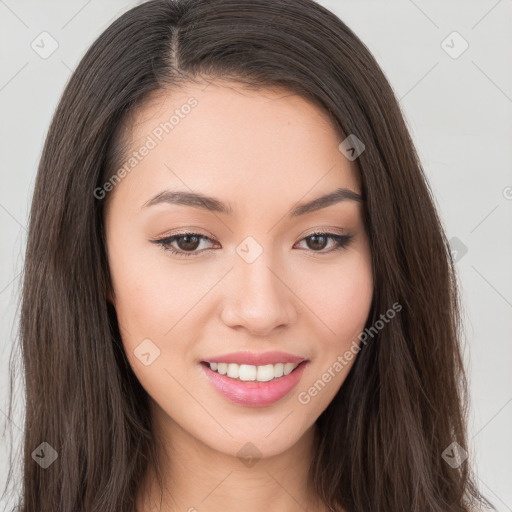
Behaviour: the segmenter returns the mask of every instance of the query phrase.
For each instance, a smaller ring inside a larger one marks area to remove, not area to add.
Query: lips
[[[273,404],[288,395],[301,379],[303,372],[309,361],[302,357],[280,352],[255,353],[245,352],[234,353],[221,355],[203,360],[200,365],[202,371],[210,383],[219,394],[233,403],[249,407],[260,407]],[[292,364],[297,365],[291,372],[278,378],[274,378],[267,382],[253,381],[244,381],[221,374],[211,369],[210,363],[219,363],[243,365],[263,366],[267,365]]]

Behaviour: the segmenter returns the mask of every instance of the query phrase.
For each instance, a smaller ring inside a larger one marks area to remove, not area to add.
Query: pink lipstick
[[[201,361],[201,368],[206,377],[219,394],[234,403],[249,407],[260,407],[272,404],[289,394],[294,387],[298,384],[308,361],[305,358],[286,353],[273,351],[264,353],[244,352],[231,353],[212,357]]]

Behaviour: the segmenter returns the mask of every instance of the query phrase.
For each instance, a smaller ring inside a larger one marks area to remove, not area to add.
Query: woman
[[[478,493],[467,459],[466,415],[467,391],[460,350],[460,326],[456,277],[448,245],[424,175],[392,90],[368,49],[334,14],[310,0],[151,0],[124,13],[94,42],[68,83],[48,133],[33,197],[24,280],[21,335],[27,395],[21,511],[263,511],[468,511],[487,500]]]

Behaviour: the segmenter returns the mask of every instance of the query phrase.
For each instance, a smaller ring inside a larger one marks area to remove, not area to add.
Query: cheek
[[[338,332],[342,339],[352,342],[364,327],[369,313],[373,295],[373,281],[371,275],[371,270],[365,266],[358,272],[351,273],[341,277],[338,288],[338,297],[333,296],[333,309],[337,314],[331,314],[335,332]]]
[[[134,340],[147,337],[161,339],[186,312],[186,305],[182,299],[186,296],[194,293],[195,280],[189,271],[185,271],[177,265],[172,266],[172,262],[167,259],[162,249],[150,243],[141,235],[137,240],[133,237],[120,235],[109,240],[109,262],[115,296],[115,305],[119,322]]]
[[[341,257],[337,264],[321,266],[317,264],[315,268],[304,269],[303,275],[310,276],[301,287],[300,297],[304,297],[304,301],[309,307],[318,320],[319,338],[323,343],[325,349],[338,350],[344,346],[351,343],[363,329],[369,313],[373,296],[373,279],[370,255],[365,251],[353,251]]]
[[[181,403],[184,399],[182,390],[169,375],[169,370],[174,376],[177,368],[180,372],[183,364],[179,363],[186,352],[187,337],[180,335],[182,324],[177,322],[187,313],[184,301],[180,299],[184,291],[183,273],[171,271],[162,264],[166,259],[161,256],[157,247],[151,246],[147,249],[125,238],[124,240],[112,240],[109,261],[115,297],[114,301],[124,349],[128,360],[137,378],[148,394],[154,398],[165,399],[166,403]]]
[[[358,337],[363,330],[370,310],[373,296],[373,279],[370,255],[366,252],[354,253],[347,257],[342,264],[329,268],[322,277],[317,274],[314,283],[310,282],[310,291],[308,303],[313,304],[316,317],[315,359],[297,394],[297,400],[308,421],[313,422],[328,406],[342,385],[355,362],[360,344]]]

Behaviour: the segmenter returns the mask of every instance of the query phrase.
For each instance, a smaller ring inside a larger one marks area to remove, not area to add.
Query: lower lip
[[[307,360],[298,365],[292,372],[285,376],[267,382],[247,381],[242,381],[228,377],[210,369],[209,366],[202,363],[200,365],[205,375],[216,390],[223,396],[232,402],[241,405],[249,407],[260,407],[272,404],[284,397],[297,385],[300,380],[307,362]]]

